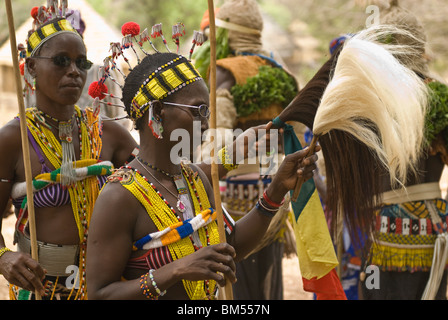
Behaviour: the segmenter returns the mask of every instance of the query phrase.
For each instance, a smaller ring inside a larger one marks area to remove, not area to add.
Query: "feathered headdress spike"
[[[168,46],[167,42],[163,34],[162,28],[162,24],[161,23],[154,25],[152,28],[151,36],[154,38],[161,37],[163,42],[165,46],[168,51],[168,52],[172,52],[171,51]]]
[[[202,32],[194,31],[192,43],[192,46],[189,53],[189,60],[191,61],[195,46],[200,46],[204,43],[205,39],[205,37],[203,33]]]
[[[185,27],[182,23],[178,23],[172,26],[172,38],[176,45],[177,49],[177,53],[179,53],[180,41],[180,37],[184,35],[185,35]]]

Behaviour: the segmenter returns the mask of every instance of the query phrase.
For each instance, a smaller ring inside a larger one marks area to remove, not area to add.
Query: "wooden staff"
[[[298,180],[293,193],[292,201],[296,202],[300,193],[300,190],[304,182],[303,176],[302,178],[301,176]],[[309,147],[308,151],[305,157],[305,158],[309,155],[314,153],[314,150],[317,144],[318,140],[319,137],[316,135],[314,135]]]
[[[26,180],[28,220],[30,231],[31,255],[34,260],[38,261],[38,254],[36,234],[36,230],[33,195],[32,180],[32,175],[30,159],[29,146],[27,136],[27,130],[25,110],[22,90],[22,83],[19,71],[19,63],[18,58],[13,15],[12,9],[11,0],[5,0],[9,28],[11,52],[15,77],[17,95],[19,107],[20,125],[23,156]],[[41,300],[41,297],[38,291],[35,291],[36,300]]]
[[[208,8],[210,25],[209,26],[210,56],[210,108],[211,110],[210,129],[216,129],[216,41],[215,22],[214,5],[213,0],[208,0]],[[218,163],[215,158],[215,152],[217,148],[217,140],[214,136],[214,147],[212,151],[212,155],[211,174],[214,193],[215,205],[217,213],[217,219],[220,242],[222,243],[226,242],[226,238],[221,201],[219,182]],[[232,284],[227,280],[224,290],[220,290],[219,298],[223,300],[233,300]]]

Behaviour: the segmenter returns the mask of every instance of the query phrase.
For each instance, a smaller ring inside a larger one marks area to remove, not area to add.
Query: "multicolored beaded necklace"
[[[80,242],[80,259],[79,263],[80,287],[75,299],[87,299],[87,292],[85,284],[85,264],[87,237],[87,231],[90,221],[91,215],[95,201],[99,193],[99,187],[97,177],[90,177],[79,181],[72,181],[65,186],[69,192],[74,217],[77,225]],[[45,117],[50,117],[34,107],[26,109],[26,118],[28,130],[32,135],[44,154],[55,169],[62,168],[65,150],[61,144],[67,143],[73,146],[72,135],[72,123],[68,124],[70,133],[65,135],[65,138],[60,135],[61,143],[54,135],[49,124],[45,121]],[[98,116],[94,116],[92,110],[88,109],[82,111],[78,106],[74,106],[74,116],[78,128],[80,152],[80,160],[94,159],[98,160],[102,149],[101,131],[101,125],[93,125],[98,122]],[[74,163],[70,162],[71,171]],[[59,129],[61,128],[59,120]]]

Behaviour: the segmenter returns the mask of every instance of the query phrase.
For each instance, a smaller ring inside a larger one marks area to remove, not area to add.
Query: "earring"
[[[154,116],[152,103],[149,109],[149,120],[148,125],[151,129],[153,134],[157,139],[161,139],[163,138],[162,134],[163,132],[162,119],[158,117]]]
[[[31,90],[31,94],[32,93],[35,91],[36,85],[36,78],[30,74],[29,69],[28,71],[28,67],[25,63],[24,70],[24,76],[25,86],[24,91]]]

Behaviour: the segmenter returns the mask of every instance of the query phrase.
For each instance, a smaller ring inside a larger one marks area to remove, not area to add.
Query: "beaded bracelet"
[[[234,170],[238,168],[239,165],[235,164],[233,164],[233,161],[231,157],[227,151],[227,147],[224,147],[218,151],[218,156],[224,168],[228,171]]]
[[[12,251],[10,249],[5,246],[5,247],[0,248],[0,259],[4,253]]]
[[[270,208],[264,203],[263,202],[263,198],[260,198],[258,202],[256,204],[256,208],[263,214],[271,218],[274,217],[278,210],[278,208]]]
[[[163,292],[158,288],[153,276],[154,269],[150,269],[152,270],[149,270],[149,277],[151,281],[152,286],[153,286],[159,296],[162,296],[166,294],[166,290],[163,291]]]
[[[267,190],[264,190],[263,194],[263,198],[270,206],[278,208],[282,206],[284,203],[285,199],[283,198],[284,199],[280,202],[282,203],[277,203],[269,199],[269,197],[267,195]]]
[[[147,279],[148,273],[144,274],[140,277],[140,289],[142,290],[143,296],[144,294],[146,298],[153,300],[157,300],[158,298],[158,296],[153,295],[148,285]]]

